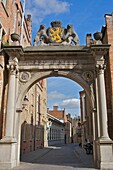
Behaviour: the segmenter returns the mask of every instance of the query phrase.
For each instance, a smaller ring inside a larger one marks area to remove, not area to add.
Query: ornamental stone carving
[[[85,81],[90,82],[92,81],[94,76],[92,72],[90,71],[86,71],[84,72],[83,72],[82,76]]]
[[[31,75],[30,72],[21,72],[19,77],[20,79],[20,81],[25,82],[26,82],[30,79]]]
[[[59,21],[52,21],[51,23],[51,27],[47,29],[45,25],[40,25],[40,27],[38,31],[34,40],[34,46],[41,45],[73,45],[71,44],[75,45],[79,45],[79,39],[77,34],[74,29],[72,24],[68,24],[67,27],[67,28],[62,27],[62,23]]]
[[[9,65],[7,65],[8,70],[9,68],[10,74],[17,74],[18,72],[18,59],[15,57],[14,59],[10,59],[9,61]]]
[[[106,65],[104,64],[96,64],[96,69],[97,73],[101,74],[104,73],[105,68],[106,70]]]

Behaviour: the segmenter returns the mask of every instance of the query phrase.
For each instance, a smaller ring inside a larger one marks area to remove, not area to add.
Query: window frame
[[[9,0],[1,0],[2,5],[5,11],[7,16],[9,17],[7,9],[7,1]]]

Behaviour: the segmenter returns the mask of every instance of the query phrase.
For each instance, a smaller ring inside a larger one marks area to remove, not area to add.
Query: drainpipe
[[[24,25],[24,21],[25,9],[25,4],[26,0],[23,1],[23,6],[22,19],[21,26],[20,39],[20,45],[22,45],[23,33]]]

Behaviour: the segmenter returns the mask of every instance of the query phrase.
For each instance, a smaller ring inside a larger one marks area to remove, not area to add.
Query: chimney
[[[47,113],[49,113],[49,108],[47,108]]]
[[[58,106],[53,106],[53,110],[57,111],[58,110]]]
[[[86,37],[86,46],[91,46],[89,45],[93,44],[92,34],[87,34]]]

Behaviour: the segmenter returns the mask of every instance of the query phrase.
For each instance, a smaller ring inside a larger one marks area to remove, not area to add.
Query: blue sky
[[[80,45],[85,45],[85,38],[87,33],[94,33],[97,31],[101,31],[102,24],[103,25],[105,25],[105,20],[104,15],[107,14],[111,14],[113,11],[113,0],[36,0],[30,1],[32,0],[26,0],[26,14],[30,14],[32,15],[33,35],[33,40],[41,24],[44,24],[47,28],[51,26],[50,23],[54,20],[59,20],[62,22],[62,26],[65,27],[69,24],[73,24],[73,26],[77,33],[79,37],[80,43]],[[66,113],[70,113],[74,116],[79,114],[79,93],[82,89],[81,87],[74,82],[68,79],[60,78],[49,78],[48,81],[48,107],[52,108],[52,106],[57,104],[61,108],[66,108]]]
[[[65,108],[67,115],[68,113],[72,114],[73,117],[78,116],[80,112],[80,106],[79,95],[79,91],[83,90],[82,89],[81,86],[78,85],[78,84],[71,80],[66,78],[58,77],[53,77],[48,79],[48,106],[51,110],[52,109],[54,105],[59,106],[59,109],[63,109]]]

